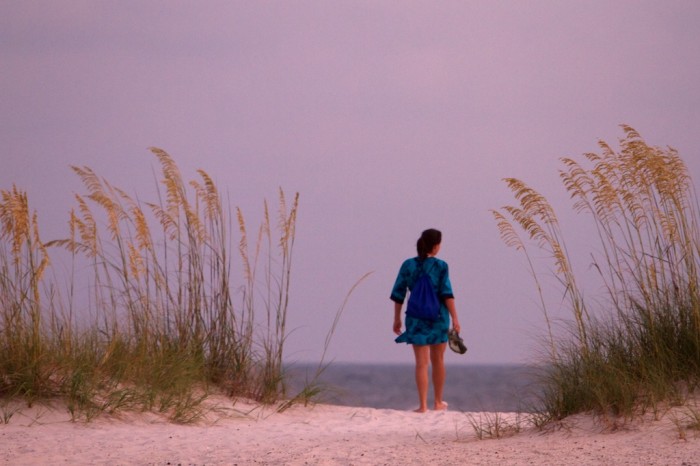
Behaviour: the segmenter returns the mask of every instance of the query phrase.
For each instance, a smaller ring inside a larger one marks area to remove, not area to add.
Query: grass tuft
[[[617,151],[601,140],[599,153],[584,154],[584,163],[565,157],[560,175],[565,188],[572,199],[575,212],[587,215],[598,234],[599,245],[592,257],[592,267],[600,276],[610,304],[607,308],[592,308],[579,286],[557,217],[546,199],[523,182],[513,179],[505,180],[519,204],[493,212],[501,235],[506,244],[524,252],[536,284],[548,329],[546,358],[539,376],[543,386],[541,421],[555,421],[576,413],[592,411],[602,416],[631,417],[648,411],[659,412],[665,404],[682,404],[695,390],[700,382],[700,213],[697,196],[685,165],[675,149],[648,146],[634,128],[623,126],[624,136]],[[563,334],[555,334],[530,249],[534,246],[551,256],[556,274],[572,316]]]
[[[147,203],[127,194],[87,167],[72,167],[87,192],[75,195],[76,206],[70,211],[68,237],[46,242],[40,238],[37,216],[30,208],[27,195],[16,187],[0,192],[0,399],[22,399],[29,403],[52,398],[64,399],[73,419],[89,420],[104,413],[114,413],[125,409],[162,412],[175,422],[193,422],[203,416],[202,403],[211,390],[223,390],[233,397],[247,397],[270,404],[286,396],[282,360],[287,330],[292,261],[299,195],[289,200],[280,189],[276,225],[272,225],[267,202],[263,204],[264,220],[249,248],[247,223],[240,208],[232,219],[211,176],[199,169],[198,179],[185,183],[174,160],[163,149],[150,149],[161,167],[157,199]],[[235,221],[241,235],[238,252],[242,283],[235,277],[232,228]],[[68,261],[70,273],[45,274],[50,268],[49,253]],[[14,412],[3,407],[3,419],[6,423]],[[241,303],[231,290],[241,290]]]
[[[485,412],[475,414],[469,413],[465,413],[469,423],[473,430],[478,440],[493,439],[499,439],[511,436],[521,432],[523,428],[523,421],[518,413],[515,419],[511,419],[503,413],[494,412],[494,413]]]

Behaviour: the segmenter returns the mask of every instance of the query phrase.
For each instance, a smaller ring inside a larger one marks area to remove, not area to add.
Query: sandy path
[[[515,465],[700,465],[700,431],[678,428],[677,415],[668,415],[660,421],[636,421],[614,431],[604,431],[586,415],[569,420],[564,428],[545,434],[526,427],[518,434],[502,439],[477,440],[469,419],[478,419],[479,413],[433,412],[421,415],[402,411],[320,405],[312,407],[295,407],[281,413],[230,402],[222,400],[222,404],[228,403],[227,416],[194,425],[177,425],[166,422],[154,415],[129,415],[119,419],[102,418],[88,424],[71,422],[64,410],[35,408],[15,414],[7,425],[0,426],[0,463],[16,465],[55,464],[143,464],[166,465],[260,464],[277,465],[422,465],[426,464]],[[482,413],[483,418],[514,421],[514,414]]]

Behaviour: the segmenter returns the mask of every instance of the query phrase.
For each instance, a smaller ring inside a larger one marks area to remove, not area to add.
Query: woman
[[[444,410],[448,407],[443,398],[443,390],[446,377],[444,358],[451,318],[455,330],[459,333],[461,329],[457,315],[449,276],[447,263],[435,257],[439,253],[442,235],[440,231],[433,229],[424,230],[417,242],[417,250],[418,256],[404,261],[400,269],[391,294],[391,299],[394,303],[394,319],[393,330],[399,336],[394,340],[398,343],[405,343],[413,345],[415,360],[415,376],[420,406],[414,411],[420,413],[428,411],[427,400],[429,384],[428,369],[432,364],[432,377],[434,393],[434,410]],[[422,272],[427,273],[440,300],[440,310],[438,319],[433,321],[420,319],[406,315],[406,330],[402,333],[401,310],[408,290],[412,289]]]

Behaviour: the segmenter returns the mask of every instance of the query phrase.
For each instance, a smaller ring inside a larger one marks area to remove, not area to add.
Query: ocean
[[[487,411],[496,412],[530,412],[537,407],[538,393],[532,369],[522,365],[465,365],[454,366],[446,365],[447,379],[444,391],[444,400],[449,403],[449,409],[467,412]],[[318,378],[322,386],[321,402],[338,405],[405,410],[414,409],[418,406],[414,375],[414,366],[410,364],[377,364],[331,363]],[[288,368],[288,394],[293,395],[299,391],[306,381],[313,377],[317,366],[298,364]],[[432,406],[432,382],[429,394],[429,406]]]

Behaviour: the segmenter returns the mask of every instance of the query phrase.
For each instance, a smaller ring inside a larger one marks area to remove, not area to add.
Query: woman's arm
[[[394,320],[393,329],[395,334],[400,335],[402,327],[402,321],[401,316],[402,304],[394,301]]]
[[[455,330],[460,334],[461,328],[458,318],[454,301],[454,297],[445,299],[445,304],[448,310],[452,320],[452,325]]]

